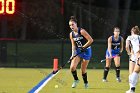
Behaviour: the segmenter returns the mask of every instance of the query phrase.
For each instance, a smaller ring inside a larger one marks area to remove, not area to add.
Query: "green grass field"
[[[110,70],[108,77],[108,81],[110,81],[105,83],[102,82],[102,78],[103,70],[97,69],[90,69],[86,72],[88,72],[89,88],[88,89],[84,89],[83,85],[83,81],[82,79],[80,70],[78,70],[78,74],[80,81],[78,86],[74,89],[71,88],[71,86],[73,79],[69,69],[64,69],[60,71],[60,73],[51,80],[39,93],[125,93],[126,89],[127,91],[129,87],[128,82],[128,70],[123,70],[121,71],[122,81],[121,83],[118,83],[115,78],[115,72],[114,70]],[[42,80],[46,76],[53,70],[50,69],[43,69],[31,68],[33,69],[25,68],[0,68],[0,93],[26,93]],[[140,91],[140,86],[139,82],[136,89],[136,93],[139,93]],[[57,88],[53,87],[56,85],[60,86]]]

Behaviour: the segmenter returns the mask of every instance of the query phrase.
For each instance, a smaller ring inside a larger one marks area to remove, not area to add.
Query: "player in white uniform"
[[[129,56],[130,56],[129,69],[129,82],[130,88],[127,92],[126,90],[126,93],[135,93],[135,89],[138,79],[138,74],[140,71],[140,34],[139,36],[140,32],[138,26],[136,26],[132,28],[131,31],[131,35],[127,37],[126,42],[126,50]]]

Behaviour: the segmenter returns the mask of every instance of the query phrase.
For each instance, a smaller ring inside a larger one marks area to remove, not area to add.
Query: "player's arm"
[[[124,40],[121,36],[121,44],[120,48],[120,52],[121,54],[123,50]]]
[[[72,31],[70,34],[70,39],[72,46],[72,56],[74,56],[76,51],[75,47],[75,43],[72,37]]]
[[[87,40],[86,44],[81,47],[86,48],[92,44],[93,40],[91,36],[83,29],[81,31],[81,35],[83,35]]]
[[[128,55],[131,55],[130,46],[130,40],[126,40],[126,46],[125,47]]]
[[[111,48],[112,41],[112,37],[111,35],[108,39],[108,51],[110,55],[111,58],[112,56],[111,50],[112,46]]]

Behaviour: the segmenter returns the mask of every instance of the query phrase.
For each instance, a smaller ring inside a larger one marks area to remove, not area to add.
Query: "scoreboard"
[[[14,14],[15,12],[15,0],[0,0],[0,14]]]

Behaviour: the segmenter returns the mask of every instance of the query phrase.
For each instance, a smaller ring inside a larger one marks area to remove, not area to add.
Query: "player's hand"
[[[80,52],[85,52],[86,50],[86,49],[82,47],[78,48],[80,49]]]
[[[74,57],[72,55],[68,61],[69,64],[73,59]]]
[[[70,60],[72,60],[74,56],[72,56],[71,55]]]
[[[121,56],[122,54],[122,52],[119,52],[118,56]]]
[[[111,54],[109,57],[109,59],[112,59],[113,58]]]
[[[128,56],[130,56],[134,54],[130,52],[127,52]]]
[[[128,56],[134,55],[134,51],[132,50],[131,52],[127,52]]]

